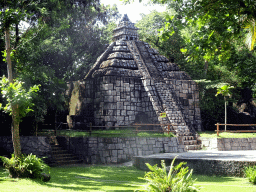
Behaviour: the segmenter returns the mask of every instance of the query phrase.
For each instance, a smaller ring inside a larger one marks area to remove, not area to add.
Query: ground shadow
[[[141,185],[146,182],[141,179],[137,179],[144,176],[144,172],[130,167],[122,167],[98,166],[93,166],[91,167],[58,167],[52,168],[51,174],[51,178],[50,182],[43,183],[39,182],[41,185],[45,185],[49,187],[61,188],[67,190],[81,191],[88,190],[102,190],[103,188],[107,191],[113,191],[113,188],[119,189],[114,191],[134,191],[136,185]],[[130,189],[127,188],[134,188]],[[118,190],[123,189],[125,190]]]

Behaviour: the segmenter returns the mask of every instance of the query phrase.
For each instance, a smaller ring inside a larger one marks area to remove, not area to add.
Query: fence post
[[[168,124],[168,132],[167,130],[168,134],[169,136],[170,130],[170,124]]]
[[[219,123],[217,123],[217,136],[219,136]]]

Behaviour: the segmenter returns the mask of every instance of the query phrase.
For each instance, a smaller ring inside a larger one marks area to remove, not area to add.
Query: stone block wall
[[[167,137],[163,138],[143,138],[139,137],[125,138],[112,138],[82,137],[78,138],[58,137],[57,139],[60,145],[78,156],[86,163],[98,164],[96,163],[104,164],[119,163],[131,160],[133,156],[142,155],[147,155],[159,153],[184,152],[186,147],[183,145],[178,145],[178,138],[175,137],[171,138]]]
[[[51,160],[52,156],[50,143],[48,138],[46,137],[40,136],[42,137],[30,136],[21,136],[20,139],[21,145],[21,149],[23,154],[29,154],[31,153],[38,156],[39,157],[47,157],[43,160],[47,163],[51,163]],[[3,149],[11,154],[13,151],[12,137],[10,136],[0,136],[0,145]]]
[[[223,139],[218,139],[217,146],[219,151],[228,151],[245,150],[256,150],[256,138],[221,138]]]
[[[200,138],[201,142],[202,148],[208,150],[227,151],[246,150],[256,150],[256,138]]]
[[[88,79],[80,83],[80,87],[79,92],[80,95],[78,100],[73,102],[78,106],[82,106],[76,108],[77,111],[72,113],[72,115],[83,115],[89,112],[85,110],[91,110],[94,115],[94,121],[96,125],[105,125],[109,126],[122,125],[129,125],[135,122],[139,122],[141,120],[139,116],[143,114],[147,116],[148,123],[157,123],[158,119],[157,115],[153,108],[152,103],[149,98],[145,89],[142,84],[140,79],[136,78],[132,78],[116,76],[105,76],[92,79]]]
[[[175,94],[178,100],[179,100],[183,107],[183,114],[184,112],[186,122],[193,126],[197,131],[201,131],[202,130],[201,123],[201,118],[199,102],[199,92],[197,88],[197,86],[195,82],[190,80],[180,80],[174,79],[172,80],[168,80],[167,83],[168,84],[172,86]]]

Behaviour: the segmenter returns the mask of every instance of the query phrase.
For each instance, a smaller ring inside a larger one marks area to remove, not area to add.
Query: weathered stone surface
[[[123,138],[98,138],[87,137],[71,139],[67,137],[58,137],[58,139],[66,149],[68,149],[78,156],[82,158],[86,163],[94,163],[92,164],[98,163],[102,164],[114,163],[118,163],[131,160],[133,156],[142,155],[147,155],[164,152],[171,152],[184,151],[184,146],[177,143],[177,138],[143,138],[139,137]],[[169,143],[173,143],[172,147],[168,147]],[[87,143],[93,144],[90,148]],[[148,141],[151,141],[152,144],[148,144]],[[93,143],[96,141],[98,143]],[[80,142],[76,141],[80,140]]]

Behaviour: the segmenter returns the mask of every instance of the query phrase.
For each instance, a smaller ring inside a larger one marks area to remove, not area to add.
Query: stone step
[[[195,140],[194,136],[183,136],[183,139],[184,141],[189,140]]]
[[[78,160],[77,157],[73,156],[54,156],[52,157],[56,160],[54,161],[60,161],[65,160],[63,161],[72,160]]]
[[[62,147],[54,145],[51,145],[52,150],[57,150],[62,149]]]
[[[59,154],[61,153],[57,153],[52,155],[55,157],[63,157],[64,158],[75,157],[75,155],[68,153],[63,153]]]
[[[60,161],[55,161],[54,165],[66,165],[77,164],[82,163],[82,160],[58,160]]]
[[[187,140],[183,142],[185,146],[186,145],[198,145],[198,141],[196,140]]]
[[[59,154],[65,154],[70,153],[66,150],[54,150],[56,151],[52,151],[53,156],[54,155]]]
[[[54,165],[58,165],[73,164],[82,163],[82,161],[78,159],[79,158],[75,155],[71,153],[67,150],[62,148],[60,145],[53,143],[51,145],[52,150],[52,154],[54,161],[52,164],[54,167]]]
[[[199,145],[188,145],[184,147],[188,150],[186,151],[195,150],[200,150],[201,148],[201,146]]]
[[[51,145],[51,148],[54,150],[62,149],[62,147],[58,145]]]

